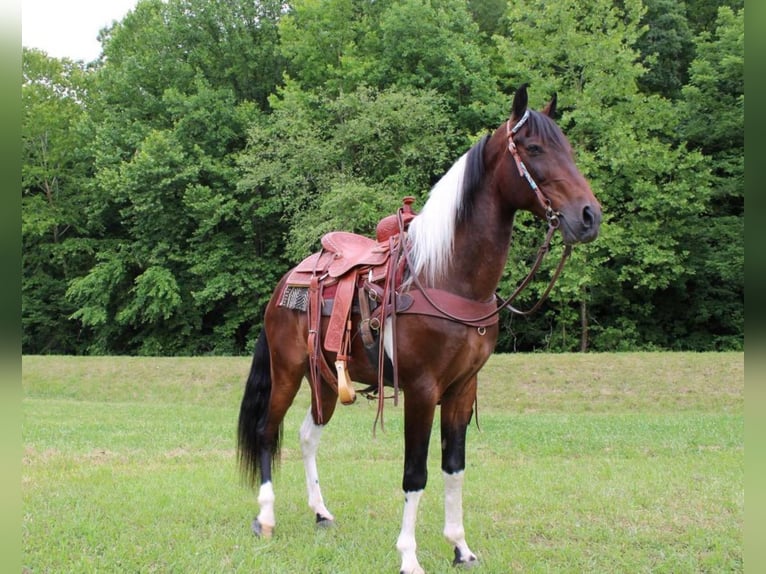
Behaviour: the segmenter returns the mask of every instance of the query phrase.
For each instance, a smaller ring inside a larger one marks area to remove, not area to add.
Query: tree
[[[343,93],[351,92],[364,85],[383,91],[391,89],[414,90],[434,90],[443,96],[461,131],[472,134],[493,123],[504,114],[506,103],[490,73],[489,58],[481,41],[479,29],[465,3],[459,0],[418,0],[370,2],[355,0],[335,0],[319,3],[310,0],[294,1],[292,11],[280,22],[281,51],[290,61],[289,74],[303,89],[334,98]]]
[[[683,89],[683,101],[679,103],[683,120],[681,133],[689,148],[698,150],[705,155],[712,174],[712,192],[704,206],[705,218],[700,224],[687,228],[687,244],[695,246],[685,279],[677,288],[689,312],[687,324],[676,329],[680,335],[706,347],[718,349],[741,348],[744,338],[744,42],[744,8],[736,12],[728,7],[720,7],[713,32],[702,31],[696,39],[696,56],[690,67],[690,81]]]
[[[212,3],[199,0],[142,1],[122,21],[103,33],[104,56],[93,77],[96,87],[89,110],[96,123],[94,177],[97,198],[86,211],[101,235],[90,270],[72,280],[66,296],[76,309],[72,315],[89,334],[91,352],[159,354],[220,353],[242,352],[253,335],[259,310],[271,292],[264,286],[273,278],[274,260],[281,258],[272,239],[259,236],[267,230],[250,198],[239,195],[237,159],[246,143],[247,126],[254,120],[278,76],[279,59],[274,53],[274,36],[280,11],[276,3]]]
[[[442,98],[430,91],[390,90],[379,92],[367,86],[333,100],[326,100],[303,90],[291,80],[272,101],[273,114],[261,117],[251,128],[249,148],[242,161],[245,171],[241,186],[263,197],[265,207],[277,217],[281,214],[288,229],[285,239],[289,258],[296,262],[315,249],[322,234],[333,229],[342,229],[372,235],[378,220],[384,215],[394,212],[405,195],[424,195],[450,159],[450,146],[456,136]]]
[[[744,0],[686,0],[688,21],[692,32],[696,35],[706,31],[709,32],[713,30],[716,24],[718,9],[725,6],[736,11],[744,8]]]
[[[742,1],[590,0],[461,2],[457,0],[297,0],[287,4],[273,0],[140,0],[133,11],[101,33],[103,56],[88,67],[28,49],[23,53],[22,283],[23,352],[183,354],[246,352],[260,325],[260,314],[277,281],[288,266],[313,251],[325,230],[344,229],[371,235],[378,220],[396,209],[405,195],[417,196],[416,210],[433,184],[468,147],[508,116],[510,95],[523,82],[531,82],[531,105],[539,108],[557,91],[561,125],[605,210],[601,237],[593,244],[578,246],[544,309],[534,317],[506,319],[498,350],[729,349],[744,345],[743,229],[744,223],[744,10]],[[505,294],[526,274],[546,225],[522,212],[515,221],[514,242],[501,289]],[[563,246],[558,244],[518,306],[529,306],[539,297]]]
[[[22,351],[27,352],[75,352],[81,348],[76,325],[66,319],[73,309],[64,299],[68,281],[82,271],[94,251],[84,210],[90,199],[89,181],[91,160],[88,147],[91,129],[84,103],[88,86],[86,70],[79,63],[50,57],[42,51],[24,48],[22,54],[22,142],[23,152],[22,175]]]
[[[539,93],[558,91],[563,113],[560,123],[576,151],[579,164],[605,209],[601,237],[595,243],[576,248],[573,262],[565,270],[548,306],[555,311],[558,324],[551,332],[579,333],[583,306],[589,308],[591,345],[597,349],[632,348],[666,342],[658,333],[652,331],[652,295],[677,281],[683,274],[690,247],[684,242],[686,225],[695,225],[702,213],[705,199],[710,190],[703,156],[671,143],[677,126],[671,103],[661,97],[640,95],[637,82],[644,72],[635,43],[639,40],[644,9],[640,1],[625,1],[619,7],[608,0],[566,1],[554,4],[533,0],[514,3],[508,10],[508,36],[496,38],[505,68],[500,73],[521,82],[529,80]],[[557,348],[572,349],[585,347],[579,337],[560,338]]]
[[[694,53],[693,35],[687,20],[685,3],[674,0],[647,0],[647,10],[643,20],[646,32],[639,39],[636,46],[641,53],[647,72],[637,80],[641,91],[660,95],[670,99],[678,99],[681,89],[688,79],[687,69]]]

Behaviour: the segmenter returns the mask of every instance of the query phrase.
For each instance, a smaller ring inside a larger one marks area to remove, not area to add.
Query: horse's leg
[[[271,366],[271,386],[267,413],[263,427],[259,429],[260,457],[260,469],[261,483],[257,499],[259,506],[259,512],[252,524],[252,529],[255,534],[267,538],[271,537],[276,523],[274,509],[275,495],[272,482],[272,473],[273,459],[280,449],[273,447],[281,442],[281,428],[285,414],[291,405],[300,386],[305,368],[305,363],[298,355],[290,361],[286,352],[272,355]]]
[[[420,392],[415,388],[408,387],[405,397],[405,454],[403,480],[402,486],[405,498],[401,530],[397,540],[396,546],[401,556],[401,574],[420,574],[424,572],[417,559],[415,531],[418,507],[427,482],[427,457],[436,401],[425,392]]]
[[[332,417],[337,401],[337,395],[324,384],[322,390],[322,409],[324,424],[320,425],[315,422],[316,407],[312,405],[309,409],[300,429],[300,441],[306,478],[306,482],[308,494],[308,503],[315,515],[317,525],[328,526],[333,523],[334,518],[325,505],[320,487],[316,458],[317,451],[324,426]],[[312,402],[316,401],[312,397]]]
[[[444,481],[444,500],[445,516],[444,535],[454,548],[454,565],[473,565],[477,559],[466,543],[463,523],[462,492],[465,464],[465,448],[467,428],[471,421],[476,393],[477,377],[473,376],[468,382],[459,388],[451,389],[442,398],[441,414],[442,466]]]

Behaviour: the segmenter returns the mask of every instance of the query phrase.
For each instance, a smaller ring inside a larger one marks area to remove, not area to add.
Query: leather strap
[[[433,288],[426,288],[422,290],[411,290],[408,294],[412,299],[412,305],[399,313],[424,315],[447,319],[467,325],[477,327],[486,327],[496,324],[499,320],[497,311],[497,301],[495,297],[487,301],[481,302],[470,300],[449,292]]]
[[[324,342],[324,348],[331,352],[337,353],[341,352],[345,336],[346,326],[346,322],[350,314],[357,282],[356,273],[352,272],[341,278],[337,286],[333,304],[333,309],[325,335]]]
[[[314,275],[311,280],[309,288],[309,295],[307,309],[307,314],[309,325],[307,343],[309,354],[309,366],[310,382],[315,399],[317,420],[317,424],[322,424],[323,420],[321,393],[321,377],[320,372],[322,359],[319,358],[322,354],[319,345],[319,333],[321,322],[321,295],[322,285],[319,281],[318,277]]]

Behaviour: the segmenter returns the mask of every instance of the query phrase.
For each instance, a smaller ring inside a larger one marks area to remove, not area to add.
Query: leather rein
[[[528,274],[511,295],[504,299],[496,295],[498,302],[497,308],[491,312],[479,317],[460,317],[441,307],[430,296],[418,277],[413,274],[412,280],[414,284],[421,292],[428,303],[447,318],[460,323],[469,323],[483,321],[500,313],[503,309],[507,308],[514,314],[525,316],[531,315],[539,309],[546,299],[557,280],[572,250],[571,245],[566,245],[561,258],[551,279],[543,294],[536,304],[528,310],[520,310],[513,306],[513,302],[528,285],[536,273],[549,249],[553,235],[560,224],[560,212],[553,210],[550,200],[546,198],[526,167],[518,152],[513,137],[530,117],[527,109],[521,119],[511,129],[510,118],[506,124],[506,129],[508,141],[508,150],[511,154],[515,162],[520,175],[526,179],[545,211],[548,228],[545,238],[537,253],[536,258]],[[402,252],[408,267],[413,270],[410,258],[409,249],[406,241],[402,243]],[[404,225],[401,207],[397,213],[401,237],[404,237]]]

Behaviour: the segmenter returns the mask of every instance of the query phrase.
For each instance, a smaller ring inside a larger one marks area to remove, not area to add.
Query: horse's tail
[[[264,433],[268,418],[272,383],[271,376],[269,346],[264,328],[260,334],[256,343],[251,367],[240,408],[238,423],[238,441],[237,446],[239,467],[244,480],[253,487],[261,471],[261,459],[264,449],[268,448],[271,454],[271,465],[278,461],[281,442],[282,429],[281,424],[278,431],[268,445],[264,444]]]

